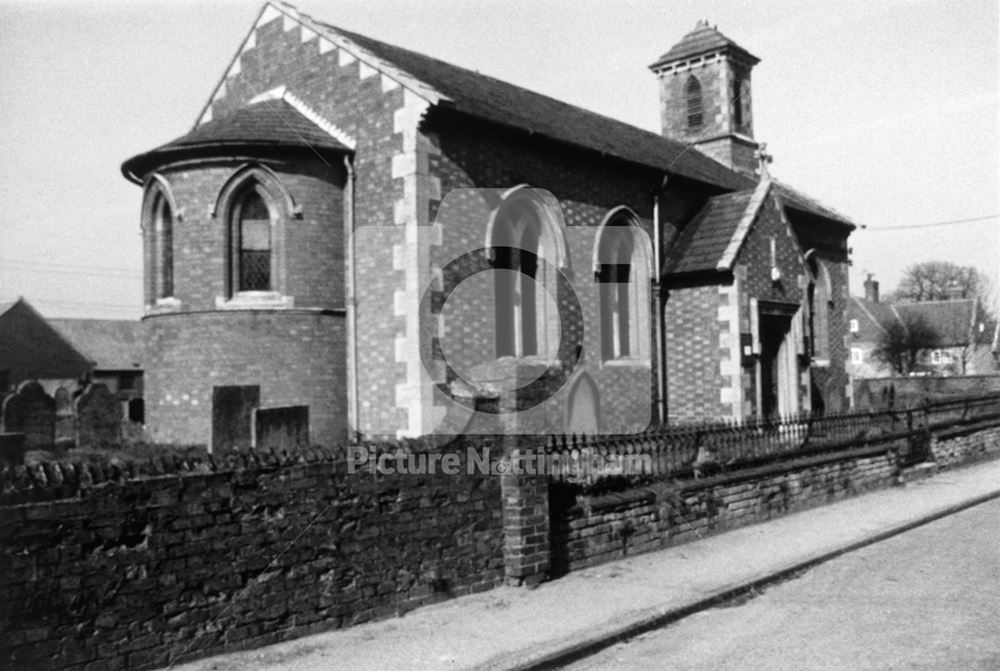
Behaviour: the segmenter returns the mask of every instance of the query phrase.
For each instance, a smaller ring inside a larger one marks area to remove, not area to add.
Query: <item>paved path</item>
[[[567,668],[574,671],[609,670],[661,671],[667,659],[672,671],[761,671],[913,669],[995,671],[1000,668],[1000,498],[952,515],[838,558],[763,591],[760,596],[700,612],[674,624],[614,646]]]
[[[909,485],[876,492],[686,544],[576,572],[532,590],[507,588],[461,598],[417,610],[402,617],[308,637],[256,650],[204,659],[182,667],[186,671],[232,671],[247,669],[284,669],[295,671],[342,669],[523,669],[585,650],[707,607],[713,598],[816,562],[991,497],[1000,497],[1000,460],[948,472]]]

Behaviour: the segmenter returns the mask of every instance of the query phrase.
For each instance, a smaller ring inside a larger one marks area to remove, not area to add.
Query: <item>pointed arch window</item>
[[[565,258],[565,243],[562,237],[562,220],[557,201],[548,193],[537,189],[521,188],[509,196],[500,206],[491,224],[487,245],[492,257],[494,272],[495,347],[497,356],[554,358],[557,354],[560,323],[556,314],[557,270]]]
[[[601,352],[603,361],[630,360],[644,362],[649,361],[649,343],[650,335],[649,307],[650,295],[649,288],[651,255],[648,238],[635,222],[635,217],[623,208],[622,212],[611,217],[600,230],[595,257],[595,276],[598,284],[601,333]]]
[[[149,182],[144,200],[142,222],[146,263],[146,302],[148,306],[168,306],[174,301],[175,287],[174,279],[175,275],[174,243],[176,222],[180,219],[180,213],[175,206],[168,182],[162,176],[154,175]]]
[[[830,360],[830,316],[833,305],[833,295],[829,273],[821,260],[816,257],[815,250],[809,250],[806,255],[809,278],[806,295],[807,301],[807,311],[806,316],[808,320],[806,331],[807,345],[806,349],[816,365],[828,365]]]
[[[257,184],[251,181],[237,197],[233,209],[233,220],[231,224],[232,248],[231,255],[232,287],[237,292],[266,292],[272,290],[272,232],[274,218],[266,201],[266,192]]]
[[[750,84],[747,78],[743,73],[735,77],[733,83],[732,101],[733,109],[733,120],[737,131],[747,133],[750,125]]]
[[[221,309],[241,309],[249,306],[255,309],[274,309],[294,307],[294,297],[287,295],[287,278],[285,253],[287,228],[291,219],[301,217],[301,212],[280,180],[271,170],[258,164],[247,164],[234,173],[220,191],[214,212],[225,227],[226,271],[225,295],[216,297],[216,308]]]
[[[696,129],[701,127],[703,123],[703,107],[702,88],[698,79],[692,75],[688,79],[685,85],[685,96],[687,116],[687,124],[689,129]]]
[[[172,297],[174,293],[173,223],[174,217],[170,204],[162,190],[158,190],[153,206],[157,253],[157,276],[156,299]]]

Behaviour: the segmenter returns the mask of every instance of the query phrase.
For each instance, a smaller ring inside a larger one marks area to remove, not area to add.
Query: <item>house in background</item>
[[[751,72],[760,60],[703,21],[650,66],[660,91],[661,133],[652,133],[460,67],[317,21],[286,3],[267,3],[187,135],[124,162],[122,174],[143,189],[147,417],[154,441],[197,442],[247,424],[255,409],[307,408],[311,441],[334,445],[353,431],[368,435],[425,435],[449,430],[463,383],[483,393],[533,377],[566,391],[538,406],[546,418],[564,417],[570,431],[630,430],[655,421],[716,420],[845,407],[848,390],[846,355],[849,220],[757,169],[766,157],[753,135]],[[480,301],[447,301],[463,277],[496,270]],[[482,206],[486,215],[464,227],[448,228],[447,209]],[[460,335],[461,352],[445,348]],[[454,253],[472,250],[456,267]],[[473,353],[482,359],[456,370]]]
[[[920,320],[938,336],[938,347],[921,352],[914,375],[956,376],[982,375],[996,372],[997,366],[993,351],[998,326],[984,314],[975,299],[963,299],[917,302],[912,303],[886,302],[880,300],[878,283],[869,275],[865,283],[865,298],[852,297],[849,312],[850,352],[849,367],[853,379],[889,377],[898,375],[890,366],[873,356],[891,324],[905,325],[915,319]]]
[[[117,397],[123,408],[123,418],[140,424],[144,422],[143,395],[143,351],[144,343],[141,333],[142,323],[138,321],[98,319],[84,319],[56,318],[48,322],[93,363],[89,378],[90,382],[103,384]]]
[[[0,395],[14,391],[21,382],[28,380],[38,380],[50,395],[54,394],[57,388],[75,389],[85,381],[93,370],[93,363],[76,345],[69,340],[22,297],[16,301],[0,305]]]
[[[140,332],[142,325],[139,321],[89,319],[45,319],[24,297],[14,302],[0,305],[0,395],[15,391],[23,381],[37,380],[46,393],[69,404],[90,383],[104,384],[121,404],[122,419],[135,423],[143,423],[143,339]]]

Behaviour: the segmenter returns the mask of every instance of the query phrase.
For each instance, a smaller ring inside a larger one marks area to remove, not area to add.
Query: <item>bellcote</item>
[[[694,29],[649,67],[659,79],[662,135],[672,139],[695,145],[699,150],[733,169],[752,175],[756,173],[757,163],[755,156],[758,147],[753,138],[751,71],[760,60],[738,45],[705,21],[700,21]]]

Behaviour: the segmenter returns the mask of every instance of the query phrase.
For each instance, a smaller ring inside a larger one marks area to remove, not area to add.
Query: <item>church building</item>
[[[660,90],[661,133],[653,133],[463,68],[318,21],[285,3],[267,3],[187,135],[124,161],[123,176],[141,187],[145,277],[145,387],[147,428],[156,442],[211,443],[216,450],[254,437],[253,416],[269,409],[301,407],[310,442],[334,445],[356,434],[409,436],[474,431],[477,419],[505,408],[524,409],[526,418],[512,431],[635,432],[651,422],[697,422],[845,409],[847,395],[848,219],[767,174],[768,155],[754,138],[751,75],[759,60],[704,21],[650,66]]]

